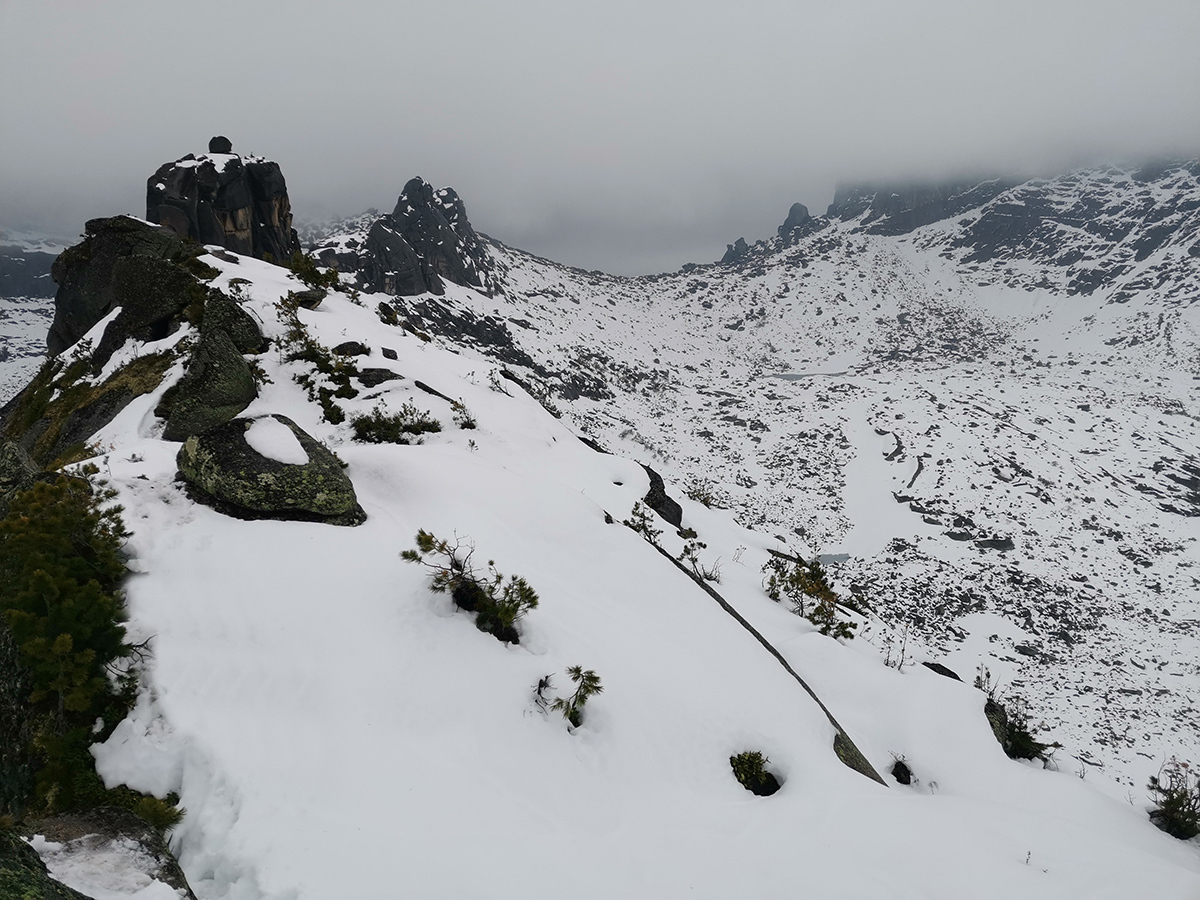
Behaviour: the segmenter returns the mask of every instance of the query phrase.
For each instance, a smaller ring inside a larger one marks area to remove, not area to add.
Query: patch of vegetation
[[[1150,813],[1150,818],[1157,827],[1176,838],[1187,840],[1200,833],[1200,774],[1192,769],[1187,762],[1181,762],[1174,757],[1161,767],[1157,776],[1151,776],[1148,785],[1155,807]]]
[[[286,267],[300,280],[311,288],[316,289],[336,289],[339,284],[339,276],[337,270],[332,268],[325,272],[321,272],[314,257],[297,250]]]
[[[683,486],[684,493],[688,498],[709,508],[727,509],[731,502],[728,493],[718,488],[711,480],[698,476],[690,476]]]
[[[720,563],[715,563],[710,567],[705,567],[700,560],[700,551],[707,548],[707,544],[698,539],[698,533],[692,528],[678,530],[679,536],[684,539],[685,543],[679,559],[690,567],[694,575],[704,580],[720,584],[721,578]]]
[[[468,430],[472,430],[477,428],[477,422],[472,412],[460,401],[454,401],[452,404],[452,414],[453,420],[461,429]]]
[[[599,677],[594,670],[583,670],[580,665],[568,667],[567,673],[576,688],[570,696],[557,698],[549,705],[552,710],[559,711],[572,727],[578,728],[583,723],[583,709],[589,698],[603,692],[603,687]],[[548,675],[544,680],[546,687],[550,687],[550,678]]]
[[[313,338],[298,315],[299,302],[292,293],[276,304],[277,314],[285,329],[284,335],[279,339],[279,348],[283,362],[300,361],[310,363],[312,370],[293,374],[293,380],[305,389],[310,401],[319,403],[324,419],[331,424],[340,424],[347,418],[343,409],[336,403],[336,399],[352,399],[360,393],[350,382],[360,373],[351,358],[337,356]]]
[[[80,435],[79,440],[71,440],[73,419],[89,410],[98,410],[108,405],[124,405],[130,399],[150,392],[157,388],[176,357],[176,351],[166,351],[138,357],[97,385],[85,380],[90,368],[90,357],[85,346],[68,365],[60,359],[47,360],[20,398],[5,429],[5,436],[15,439],[38,427],[39,432],[30,449],[30,455],[39,465],[52,470],[87,457],[81,455],[90,432]]]
[[[623,520],[622,524],[638,533],[649,543],[658,546],[658,540],[662,533],[662,529],[655,527],[655,519],[653,511],[638,500],[633,507],[629,518]]]
[[[350,421],[354,434],[354,440],[366,443],[383,443],[410,444],[412,437],[418,437],[423,434],[441,432],[441,424],[411,403],[405,403],[397,413],[389,413],[383,405],[377,405],[369,414],[353,416]]]
[[[998,693],[998,685],[993,681],[989,670],[981,666],[973,685],[987,694],[984,711],[996,737],[1006,755],[1012,759],[1047,760],[1047,751],[1062,746],[1056,742],[1044,743],[1037,741],[1033,735],[1031,722],[1025,701],[1016,695],[1001,700]]]
[[[431,573],[430,589],[436,593],[449,593],[456,607],[475,614],[476,627],[507,643],[519,643],[520,636],[515,623],[527,613],[538,606],[539,598],[533,588],[520,576],[510,576],[506,582],[491,560],[487,561],[487,574],[478,574],[472,563],[475,546],[457,540],[452,544],[420,529],[415,537],[416,549],[402,550],[401,557],[407,561],[424,565]]]
[[[735,777],[746,789],[759,796],[768,796],[778,791],[780,786],[777,778],[764,767],[770,760],[759,751],[746,751],[729,757],[729,761]]]
[[[827,574],[818,559],[807,562],[803,560],[772,556],[763,566],[764,579],[763,586],[768,596],[777,603],[785,599],[793,605],[793,611],[816,625],[821,633],[836,638],[852,639],[858,624],[839,617],[839,599],[829,583]]]

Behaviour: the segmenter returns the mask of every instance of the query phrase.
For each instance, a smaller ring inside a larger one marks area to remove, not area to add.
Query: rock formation
[[[410,297],[423,293],[444,294],[444,282],[473,287],[491,295],[496,286],[491,275],[492,262],[483,242],[472,228],[461,200],[452,188],[434,189],[418,176],[406,184],[392,213],[375,219],[361,245],[350,252],[339,242],[316,247],[313,254],[325,265],[336,265],[342,272],[357,271],[360,288],[366,290]]]
[[[344,525],[359,525],[366,517],[358,503],[353,486],[336,456],[284,415],[273,415],[273,420],[289,428],[303,454],[296,463],[266,456],[250,444],[246,434],[260,419],[240,418],[188,438],[178,453],[178,466],[194,497],[221,512],[241,518],[286,519]]]
[[[783,224],[779,227],[778,231],[779,237],[786,237],[793,231],[812,221],[807,206],[797,202],[790,207],[789,213]]]
[[[197,157],[191,154],[161,166],[147,182],[147,220],[170,228],[180,236],[192,238],[204,244],[217,244],[235,252],[283,264],[301,247],[292,225],[292,214],[284,177],[277,163],[259,157],[234,155],[229,139],[218,136],[209,141],[209,153]]]

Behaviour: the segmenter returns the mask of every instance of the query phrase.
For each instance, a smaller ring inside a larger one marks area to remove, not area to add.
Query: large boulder
[[[418,177],[410,180],[405,186],[392,213],[381,217],[372,225],[358,254],[359,283],[366,290],[411,297],[423,293],[443,294],[445,281],[478,289],[490,294],[494,288],[491,256],[468,220],[463,202],[452,188],[435,189]],[[318,257],[323,248],[317,248]]]
[[[216,271],[197,260],[205,251],[199,244],[187,243],[171,231],[123,215],[106,219],[95,219],[86,223],[84,240],[61,253],[52,266],[51,274],[58,285],[54,319],[47,337],[47,350],[53,357],[72,345],[118,307],[120,313],[109,323],[92,354],[93,365],[99,369],[129,336],[142,340],[162,339],[178,326],[181,312],[192,303],[202,303],[208,291],[200,279],[215,276]]]
[[[356,525],[366,520],[351,483],[337,457],[284,415],[276,415],[253,418],[239,418],[186,439],[177,456],[178,467],[194,498],[222,512],[240,518],[267,518],[325,522],[342,525]]]
[[[249,366],[228,334],[219,328],[212,327],[203,330],[182,379],[166,393],[156,413],[167,420],[163,435],[164,439],[178,441],[234,419],[257,397],[257,388]]]
[[[283,264],[301,247],[292,224],[292,214],[285,181],[278,163],[259,157],[234,154],[228,138],[216,137],[209,144],[210,152],[197,157],[191,154],[173,162],[164,163],[147,182],[147,219],[204,244],[217,244],[235,252]]]

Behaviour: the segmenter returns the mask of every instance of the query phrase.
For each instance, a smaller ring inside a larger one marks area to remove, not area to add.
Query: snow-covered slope
[[[853,197],[781,237],[753,245],[728,265],[689,266],[673,274],[628,279],[575,270],[493,243],[504,291],[489,297],[450,284],[446,298],[396,298],[396,305],[414,327],[446,335],[525,371],[578,430],[732,509],[742,524],[786,539],[799,553],[850,554],[838,572],[841,585],[970,675],[980,662],[1000,674],[1005,690],[1026,694],[1051,736],[1067,745],[1067,766],[1105,767],[1109,776],[1137,789],[1165,757],[1196,746],[1196,629],[1200,614],[1198,373],[1200,369],[1200,164],[1096,170],[1009,186],[989,182],[940,200],[944,216],[916,229],[925,201],[877,192],[856,204]]]
[[[379,298],[332,295],[299,319],[324,347],[355,339],[372,348],[367,363],[403,376],[341,403],[349,414],[413,403],[446,426],[413,446],[354,444],[347,425],[329,425],[292,377],[305,369],[272,351],[259,359],[270,380],[247,414],[284,413],[343,457],[368,519],[359,527],[232,519],[191,501],[175,481],[177,444],[160,439],[162,423],[152,415],[163,388],[135,400],[96,437],[109,451],[97,460],[126,507],[135,574],[127,589],[134,639],[154,636],[148,686],[137,710],[95,754],[105,779],[160,793],[177,789],[188,813],[173,840],[192,885],[203,898],[446,897],[510,896],[797,897],[1192,897],[1200,886],[1200,856],[1150,825],[1140,793],[1129,802],[1103,782],[1005,758],[983,714],[983,693],[918,666],[888,667],[867,641],[835,642],[764,596],[759,568],[782,541],[735,524],[731,515],[683,498],[684,520],[707,544],[701,563],[722,562],[719,592],[809,683],[879,772],[903,755],[918,779],[912,786],[881,785],[842,765],[832,748],[833,728],[813,699],[739,622],[639,535],[619,524],[649,486],[645,470],[627,458],[595,452],[475,352],[384,324],[373,309]],[[522,622],[519,645],[500,644],[428,587],[426,573],[398,557],[421,528],[472,544],[501,571],[527,578],[542,601]],[[282,334],[274,303],[297,284],[277,267],[228,254],[203,260],[221,270],[217,286],[242,277],[248,307],[273,337]],[[595,670],[604,683],[577,730],[535,703],[536,683],[549,673],[563,695],[571,664]],[[784,786],[774,797],[754,797],[732,779],[729,756],[761,749]],[[711,382],[747,397],[765,389],[814,404],[802,383],[748,382],[746,366]],[[452,404],[417,387],[417,381],[460,401],[479,427],[456,429]],[[601,401],[577,414],[620,444]],[[702,408],[706,394],[681,388],[670,393]],[[855,433],[845,456],[861,446],[879,450],[873,437]],[[187,328],[158,344],[126,348],[143,354],[184,338]],[[677,555],[683,542],[668,529],[661,544]],[[860,417],[870,416],[871,395],[859,388]],[[660,359],[682,352],[664,341]]]

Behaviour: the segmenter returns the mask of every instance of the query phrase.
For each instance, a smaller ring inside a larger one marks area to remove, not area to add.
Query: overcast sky
[[[0,0],[0,227],[72,236],[88,217],[144,211],[145,181],[162,162],[205,149],[211,134],[227,134],[237,150],[279,160],[299,220],[352,214],[373,206],[389,212],[403,183],[414,174],[460,191],[475,227],[508,243],[571,264],[623,273],[651,272],[718,258],[729,241],[770,236],[796,200],[822,213],[839,181],[1057,169],[1081,163],[1200,152],[1200,0],[841,0],[638,2],[542,0],[399,3],[392,0],[205,0]]]

